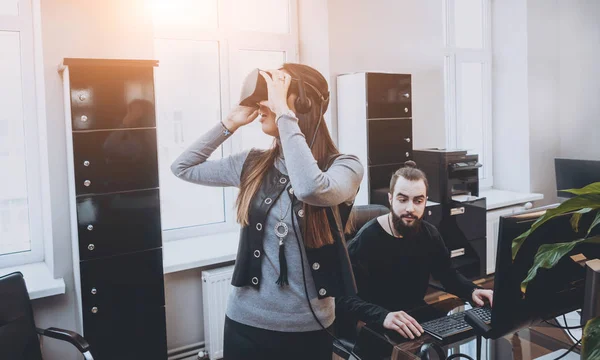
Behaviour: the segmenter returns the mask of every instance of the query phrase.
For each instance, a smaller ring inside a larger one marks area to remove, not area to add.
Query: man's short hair
[[[416,162],[409,160],[404,163],[404,167],[397,170],[395,172],[392,176],[390,183],[390,194],[394,195],[394,188],[398,178],[402,177],[410,181],[414,181],[423,180],[426,187],[426,192],[428,192],[428,181],[426,176],[424,172],[416,167]]]

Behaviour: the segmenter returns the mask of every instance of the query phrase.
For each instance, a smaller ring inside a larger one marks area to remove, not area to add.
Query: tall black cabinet
[[[91,346],[94,357],[101,360],[130,359],[167,359],[163,268],[154,89],[154,71],[157,61],[136,60],[65,59],[60,69],[63,74],[67,136],[67,151],[69,170],[74,269],[80,329]]]
[[[338,143],[341,151],[358,156],[365,168],[365,175],[356,199],[356,205],[375,204],[389,205],[387,196],[390,178],[394,171],[403,166],[405,161],[412,159],[413,144],[412,137],[412,101],[411,74],[361,72],[337,76]]]

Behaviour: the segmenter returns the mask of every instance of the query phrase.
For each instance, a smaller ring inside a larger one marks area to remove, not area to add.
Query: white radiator
[[[232,287],[231,281],[234,265],[225,267],[202,271],[203,314],[205,342],[205,348],[211,360],[223,358],[223,345],[224,323],[228,297]]]

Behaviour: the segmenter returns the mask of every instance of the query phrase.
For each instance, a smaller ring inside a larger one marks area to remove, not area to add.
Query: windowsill
[[[1,276],[18,271],[22,273],[24,277],[28,291],[31,300],[65,293],[65,284],[62,278],[55,279],[52,273],[45,262],[35,263],[5,268],[0,268],[0,276]]]
[[[522,193],[491,188],[489,189],[481,190],[479,193],[479,197],[486,197],[486,209],[491,210],[500,208],[543,199],[543,194],[537,193]]]
[[[239,241],[239,231],[233,231],[179,240],[169,241],[163,243],[163,266],[165,274],[196,268],[204,267],[235,260]]]

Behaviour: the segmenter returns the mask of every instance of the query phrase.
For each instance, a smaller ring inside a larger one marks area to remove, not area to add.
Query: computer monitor
[[[580,188],[595,182],[600,182],[600,160],[583,160],[575,159],[555,158],[555,170],[557,189],[557,196],[563,198],[569,198],[575,195],[560,190]]]
[[[571,214],[562,215],[547,222],[534,231],[525,241],[513,262],[511,250],[513,239],[530,228],[531,224],[537,220],[545,211],[547,207],[501,217],[500,221],[494,285],[494,300],[492,313],[491,332],[488,337],[497,338],[538,321],[550,319],[562,314],[582,308],[584,299],[585,277],[585,270],[583,258],[592,259],[600,257],[600,246],[593,244],[579,244],[552,269],[540,269],[535,279],[528,285],[525,297],[520,290],[521,282],[525,279],[532,264],[537,251],[541,245],[565,242],[582,238],[594,217],[584,215],[580,221],[579,232],[575,233],[570,225]]]

